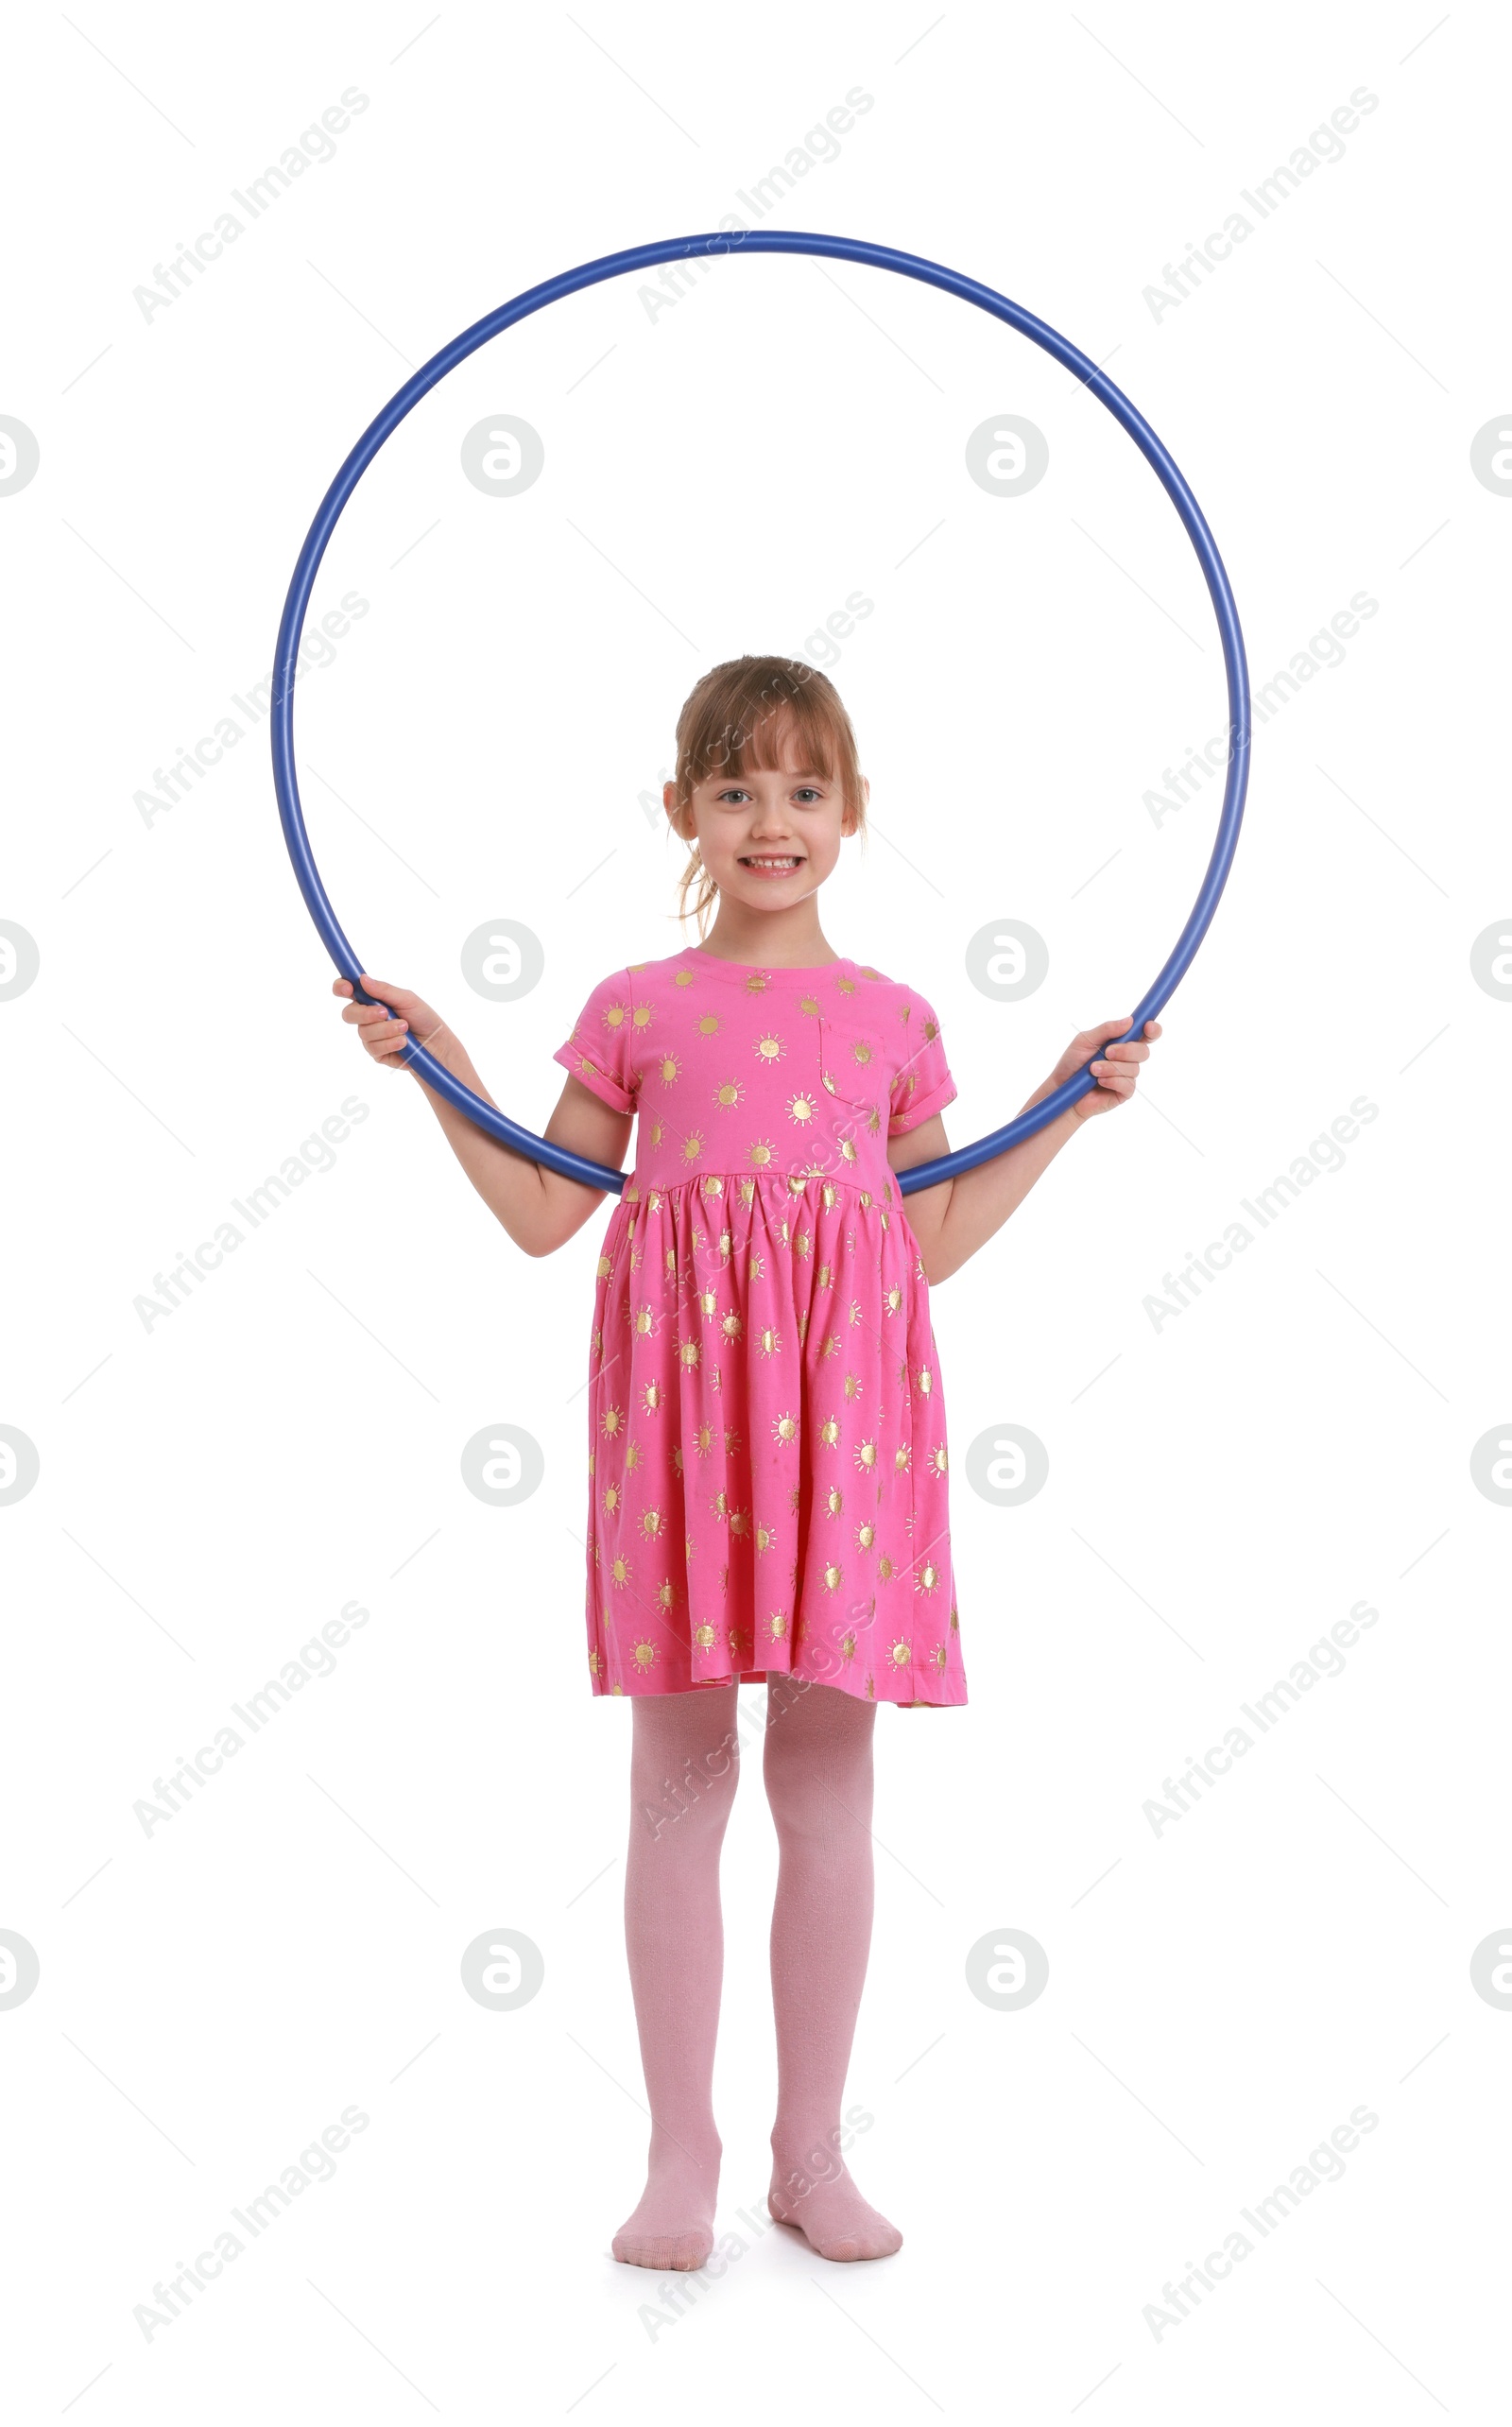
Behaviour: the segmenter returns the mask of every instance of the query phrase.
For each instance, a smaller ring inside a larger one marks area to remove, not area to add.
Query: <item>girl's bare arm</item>
[[[1021,1108],[1027,1111],[1080,1069],[1090,1065],[1098,1084],[1056,1120],[999,1156],[952,1179],[908,1196],[904,1214],[918,1239],[928,1282],[932,1286],[955,1272],[1002,1227],[1071,1137],[1088,1121],[1132,1097],[1141,1063],[1149,1057],[1147,1041],[1108,1042],[1122,1037],[1129,1024],[1127,1017],[1101,1024],[1074,1039],[1056,1068]],[[943,1122],[938,1113],[889,1143],[888,1161],[897,1173],[951,1152]],[[1162,1033],[1160,1023],[1146,1023],[1143,1036],[1153,1041]]]
[[[516,1244],[530,1257],[544,1257],[564,1245],[591,1216],[606,1193],[549,1170],[483,1131],[421,1079],[420,1083],[457,1160],[475,1190]],[[355,1026],[371,1060],[387,1068],[405,1071],[399,1053],[413,1034],[464,1085],[490,1104],[495,1103],[461,1041],[418,995],[390,982],[364,973],[360,983],[379,1002],[371,1007],[356,1003],[349,981],[336,979],[332,991],[346,1001],[343,1019]],[[542,1135],[584,1159],[623,1170],[634,1116],[614,1111],[570,1076]]]

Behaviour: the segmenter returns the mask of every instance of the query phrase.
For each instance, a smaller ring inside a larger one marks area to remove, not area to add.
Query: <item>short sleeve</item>
[[[953,1101],[958,1093],[949,1068],[938,1022],[931,1006],[912,990],[902,990],[903,1061],[891,1089],[888,1137],[905,1134]]]
[[[589,997],[566,1042],[557,1049],[553,1059],[616,1112],[633,1112],[640,1074],[632,1068],[631,1055],[635,1030],[632,983],[628,970],[621,970],[598,984]]]

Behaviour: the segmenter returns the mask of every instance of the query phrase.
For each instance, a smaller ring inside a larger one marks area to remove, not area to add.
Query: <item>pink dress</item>
[[[946,1425],[925,1273],[885,1145],[956,1096],[934,1011],[917,992],[849,959],[798,971],[747,967],[693,948],[620,971],[595,987],[556,1060],[612,1109],[638,1113],[635,1164],[607,1228],[598,1263],[589,1389],[588,1658],[594,1695],[666,1694],[789,1673],[863,1698],[917,1708],[966,1702],[950,1548]]]

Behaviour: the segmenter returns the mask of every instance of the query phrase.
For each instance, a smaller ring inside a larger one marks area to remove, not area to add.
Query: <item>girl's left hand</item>
[[[1051,1087],[1057,1086],[1089,1065],[1098,1084],[1069,1109],[1079,1122],[1109,1110],[1133,1097],[1140,1065],[1149,1058],[1150,1043],[1138,1041],[1108,1042],[1124,1037],[1131,1023],[1128,1016],[1101,1023],[1074,1039],[1055,1069]],[[1152,1021],[1144,1024],[1143,1038],[1153,1041],[1162,1034],[1161,1024]]]

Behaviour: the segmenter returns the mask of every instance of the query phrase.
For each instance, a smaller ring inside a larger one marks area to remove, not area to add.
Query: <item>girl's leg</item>
[[[642,2199],[612,2240],[613,2256],[622,2262],[660,2269],[690,2270],[702,2266],[711,2250],[721,2147],[712,2110],[712,2083],[721,1985],[723,1943],[718,1878],[720,1848],[738,1776],[735,1686],[633,1698],[632,1806],[625,1900],[627,1948],[652,2126],[647,2181]]]
[[[902,2233],[864,2200],[840,2155],[840,2106],[868,1956],[873,1909],[872,1744],[876,1707],[827,1685],[771,1680],[763,1771],[781,1848],[770,1946],[779,2064],[779,2104],[772,2137],[774,2169],[768,2206],[778,2221],[799,2226],[820,2256],[846,2261],[887,2256],[902,2246]]]

